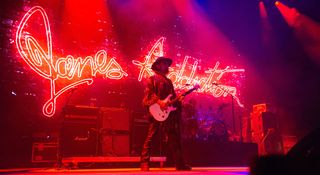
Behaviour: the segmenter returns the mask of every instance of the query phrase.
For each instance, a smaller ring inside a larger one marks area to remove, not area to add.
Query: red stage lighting
[[[291,8],[278,1],[277,0],[275,4],[278,9],[282,15],[285,19],[285,20],[290,26],[294,25],[294,24],[296,20],[296,18],[299,14],[295,8]]]
[[[259,4],[259,11],[261,20],[262,30],[262,40],[264,44],[269,44],[270,42],[270,38],[272,38],[271,35],[270,31],[271,27],[268,17],[265,5],[266,4],[262,1],[260,1]]]
[[[68,50],[71,52],[77,51],[78,55],[87,54],[92,54],[88,53],[93,49],[98,47],[104,44],[106,38],[110,39],[112,34],[111,27],[111,20],[108,12],[107,5],[104,0],[87,1],[69,0],[65,2],[63,12],[63,18],[61,26],[58,30],[60,31],[60,38],[63,38],[62,43],[61,42],[63,48]],[[81,47],[81,49],[78,48]]]
[[[259,4],[259,8],[260,16],[263,18],[267,18],[268,17],[267,14],[264,2],[262,1],[260,1]]]
[[[320,24],[308,17],[299,13],[295,8],[291,8],[277,1],[278,2],[276,5],[282,15],[289,26],[293,28],[295,32],[296,37],[300,40],[305,50],[309,55],[312,58],[319,64],[320,64],[320,41],[319,37],[320,29]]]

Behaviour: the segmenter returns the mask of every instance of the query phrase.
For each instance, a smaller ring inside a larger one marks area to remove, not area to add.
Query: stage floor
[[[52,175],[73,174],[89,175],[95,174],[99,175],[108,174],[127,175],[142,174],[152,174],[156,175],[167,174],[181,174],[186,175],[190,174],[195,175],[233,175],[249,175],[249,167],[193,167],[192,171],[176,171],[175,168],[151,168],[149,172],[143,172],[138,168],[127,168],[105,169],[62,169],[44,168],[40,168],[18,169],[1,169],[0,172],[1,173],[19,175],[31,175],[48,174]]]

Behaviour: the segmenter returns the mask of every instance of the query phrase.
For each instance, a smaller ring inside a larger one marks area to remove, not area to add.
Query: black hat
[[[173,61],[169,58],[163,57],[158,57],[156,61],[152,64],[151,69],[153,70],[157,70],[156,66],[160,63],[163,62],[164,62],[169,66],[167,67],[171,66],[172,62]]]

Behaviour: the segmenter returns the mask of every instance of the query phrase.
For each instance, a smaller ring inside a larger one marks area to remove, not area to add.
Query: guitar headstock
[[[183,96],[187,95],[196,90],[200,88],[200,85],[199,84],[195,84],[193,87],[193,88],[190,89],[186,92],[181,95]]]
[[[198,88],[199,90],[200,86],[199,84],[195,84],[193,87],[193,89],[197,90]]]

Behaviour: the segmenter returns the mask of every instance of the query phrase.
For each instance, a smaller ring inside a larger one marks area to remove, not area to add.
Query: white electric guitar
[[[149,111],[154,118],[155,120],[160,121],[165,121],[168,117],[171,111],[175,111],[177,109],[171,105],[179,100],[181,96],[185,96],[196,90],[200,88],[201,87],[197,84],[191,89],[190,89],[179,96],[172,100],[170,100],[172,94],[168,95],[162,102],[166,103],[169,105],[165,108],[167,109],[161,109],[160,105],[157,103],[152,104],[149,108]]]

